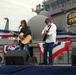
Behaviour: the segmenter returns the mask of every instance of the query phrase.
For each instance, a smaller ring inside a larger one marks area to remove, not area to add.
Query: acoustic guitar
[[[22,40],[19,36],[22,36],[24,35],[24,33],[20,33],[19,35],[18,37],[18,41],[19,39],[22,43],[23,44],[29,44],[32,39],[31,35],[29,33],[26,37],[25,36]]]
[[[14,32],[11,31],[11,33],[17,37],[18,37],[18,41],[19,39],[22,43],[23,44],[29,44],[31,42],[32,38],[30,34],[28,34],[25,38],[24,36],[22,40],[19,36],[23,36],[24,34],[25,33],[20,33],[19,35]]]
[[[43,41],[47,41],[46,40],[48,36],[47,34],[43,37]],[[48,33],[51,27],[51,25],[46,32]]]

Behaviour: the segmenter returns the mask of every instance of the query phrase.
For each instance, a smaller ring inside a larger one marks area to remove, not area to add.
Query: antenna
[[[6,24],[4,30],[9,30],[9,20],[6,16],[6,18],[3,18],[6,20]]]

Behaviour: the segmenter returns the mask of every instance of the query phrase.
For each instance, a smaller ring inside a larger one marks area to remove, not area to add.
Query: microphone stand
[[[18,27],[17,31],[20,31],[20,27]]]
[[[19,43],[17,37],[14,39],[14,44],[18,45],[17,44]],[[20,25],[17,29],[18,32],[20,32]]]

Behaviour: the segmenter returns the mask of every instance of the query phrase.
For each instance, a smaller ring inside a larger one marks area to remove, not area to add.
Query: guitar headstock
[[[10,32],[13,36],[15,33],[14,31],[10,31]]]

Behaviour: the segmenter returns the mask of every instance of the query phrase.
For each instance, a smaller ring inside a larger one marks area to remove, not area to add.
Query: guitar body
[[[43,38],[43,41],[46,41],[47,37],[47,36],[46,34]]]
[[[46,41],[47,37],[47,35],[45,35],[43,39],[44,43]]]
[[[23,40],[18,37],[18,41],[19,39],[22,43],[23,44],[29,44],[32,39],[31,35],[27,35],[26,38],[25,36]],[[20,33],[19,36],[23,36],[24,34],[25,33]]]
[[[47,33],[43,38],[44,43],[45,42],[48,36]],[[51,27],[51,25],[46,32],[48,33]]]

